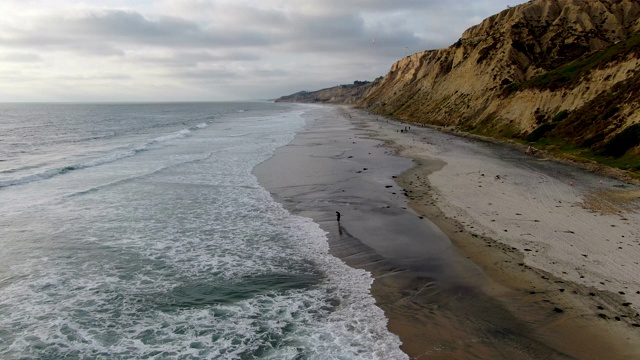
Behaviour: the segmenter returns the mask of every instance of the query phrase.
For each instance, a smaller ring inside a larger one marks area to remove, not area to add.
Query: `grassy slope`
[[[609,91],[603,92],[580,108],[570,113],[565,110],[561,111],[552,119],[543,123],[531,133],[524,136],[519,140],[545,150],[559,157],[591,161],[633,172],[636,177],[640,177],[640,125],[636,124],[622,129],[625,123],[624,114],[619,113],[627,101],[640,98],[640,71],[627,80],[617,84]],[[640,56],[640,34],[635,34],[624,41],[597,52],[589,54],[546,73],[519,84],[511,84],[506,87],[507,94],[525,89],[557,90],[573,87],[593,70],[614,64],[630,55]]]
[[[518,84],[510,84],[507,88],[508,91],[516,91],[529,88],[533,88],[554,90],[573,87],[585,75],[591,70],[603,67],[611,63],[622,59],[631,54],[640,55],[640,34],[636,34],[631,36],[627,39],[595,53],[589,54],[529,80]]]

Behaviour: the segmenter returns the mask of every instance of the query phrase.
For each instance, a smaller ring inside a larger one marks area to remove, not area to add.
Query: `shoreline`
[[[532,146],[514,141],[510,139],[498,139],[482,135],[467,133],[454,128],[427,124],[412,123],[408,121],[393,119],[388,119],[400,123],[404,123],[421,127],[425,127],[440,132],[459,137],[515,149],[519,151],[538,158],[549,160],[586,171],[600,176],[607,177],[632,184],[640,185],[640,177],[634,176],[627,171],[617,168],[608,166],[589,159],[578,157],[564,156],[561,152],[559,155],[555,155],[548,151],[543,149],[539,149]],[[367,110],[359,109],[362,112]]]
[[[525,254],[532,249],[512,246],[496,229],[490,229],[461,206],[454,206],[429,180],[429,176],[438,172],[441,168],[433,168],[434,157],[439,161],[444,161],[436,155],[438,151],[410,150],[421,142],[409,137],[424,136],[428,128],[418,128],[398,137],[388,130],[384,135],[375,129],[373,137],[386,141],[386,145],[396,149],[400,155],[414,159],[416,166],[402,174],[398,179],[399,185],[417,192],[423,191],[424,199],[413,199],[409,204],[415,210],[432,221],[443,230],[455,245],[494,281],[520,294],[505,294],[503,290],[489,286],[484,288],[492,297],[501,298],[513,312],[531,311],[531,303],[564,316],[569,315],[579,324],[582,331],[589,329],[592,334],[571,334],[573,326],[568,327],[560,321],[550,326],[545,324],[546,330],[555,330],[565,335],[564,339],[547,338],[554,347],[565,348],[568,335],[573,335],[572,342],[576,342],[576,348],[568,350],[579,358],[634,358],[640,355],[640,333],[638,329],[640,318],[638,314],[640,287],[637,281],[619,282],[617,291],[604,276],[604,282],[581,284],[575,280],[584,279],[584,274],[573,280],[566,271],[554,271],[528,264]],[[633,230],[633,221],[626,218],[633,214],[638,219],[638,200],[633,206],[629,206],[628,198],[607,206],[589,206],[589,202],[598,202],[593,198],[602,197],[606,190],[589,188],[581,194],[590,201],[585,201],[584,210],[594,212],[593,217],[607,216],[607,210],[615,209],[614,214],[626,213],[621,221]],[[589,170],[562,162],[559,166],[571,173]],[[473,212],[488,211],[472,201],[461,201],[460,205],[470,204]],[[632,231],[632,238],[626,244],[640,245],[638,233]],[[627,182],[627,186],[637,199],[640,194],[637,187]],[[627,260],[627,265],[635,265],[630,274],[640,273],[637,262]],[[464,142],[468,139],[485,142],[485,139],[476,139],[449,133]],[[400,128],[411,124],[389,120],[390,125]],[[602,337],[606,340],[595,347],[589,339]],[[351,114],[364,112],[366,117],[376,116],[360,110],[346,108]],[[491,176],[478,172],[479,183]],[[607,178],[599,173],[586,175],[595,179]],[[522,213],[513,212],[514,217],[521,216],[527,210],[525,206],[519,209]],[[623,187],[624,183],[611,181],[610,187]],[[435,189],[437,196],[430,196],[426,189]],[[498,143],[490,142],[491,146],[504,146]],[[603,351],[603,345],[609,345],[607,351]],[[593,254],[597,254],[600,249],[595,248]],[[590,254],[580,254],[586,259]],[[421,175],[423,181],[419,184],[418,179]],[[504,175],[499,182],[506,182]],[[577,179],[585,178],[583,173]],[[640,256],[640,250],[633,253]],[[450,208],[443,212],[442,207]],[[610,224],[614,227],[623,224]],[[454,177],[448,176],[448,182]],[[440,189],[444,183],[440,180]],[[567,231],[572,235],[577,232]]]
[[[346,106],[326,106],[321,109],[342,118],[333,122],[349,122],[354,144],[362,139],[377,139],[378,145],[366,145],[379,150],[383,146],[385,156],[399,155],[415,162],[414,166],[405,166],[397,178],[390,171],[383,174],[390,181],[396,181],[400,188],[390,199],[367,199],[367,194],[354,194],[357,206],[374,208],[369,202],[387,201],[398,213],[370,213],[357,224],[348,222],[360,212],[370,210],[347,210],[344,224],[336,232],[334,214],[307,206],[308,201],[317,201],[319,196],[330,203],[328,207],[340,206],[339,199],[345,195],[332,190],[311,194],[306,190],[277,188],[263,181],[267,170],[258,170],[260,182],[291,211],[311,217],[327,231],[331,252],[351,266],[371,271],[375,279],[370,291],[389,320],[388,328],[403,341],[402,349],[412,358],[469,358],[473,356],[484,358],[526,358],[533,356],[552,358],[597,358],[601,355],[610,358],[627,358],[639,356],[639,331],[631,326],[638,321],[634,307],[620,305],[625,299],[621,295],[578,284],[530,264],[520,249],[503,241],[489,228],[454,204],[437,178],[451,166],[451,159],[439,156],[442,146],[421,137],[434,129],[418,128],[405,135],[394,131],[410,124],[387,119]],[[445,244],[442,240],[416,261],[404,261],[409,254],[425,246],[423,239],[425,216],[455,245],[439,254],[437,247]],[[411,223],[405,235],[393,232],[385,237],[362,228],[374,225],[370,221],[383,221],[391,216],[391,222],[385,226],[397,228],[399,216],[410,216],[419,223]],[[402,253],[384,246],[392,238],[411,248],[409,252]],[[331,166],[352,161],[348,156],[335,156]],[[364,176],[347,189],[348,193],[368,179]],[[342,181],[342,173],[320,181]],[[367,162],[373,164],[384,155],[377,153]],[[370,171],[368,175],[379,179],[381,175]],[[494,179],[487,173],[483,180]],[[456,136],[440,132],[443,137]]]

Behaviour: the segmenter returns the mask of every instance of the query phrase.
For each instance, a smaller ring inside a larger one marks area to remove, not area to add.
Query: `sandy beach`
[[[503,146],[391,120],[344,106],[309,106],[307,126],[289,145],[279,149],[273,157],[253,170],[264,186],[291,211],[314,219],[328,234],[331,252],[351,266],[366,269],[373,275],[372,293],[389,320],[389,329],[402,339],[402,350],[414,359],[570,359],[621,359],[640,358],[640,231],[640,187]],[[335,210],[342,214],[341,223],[336,223]]]

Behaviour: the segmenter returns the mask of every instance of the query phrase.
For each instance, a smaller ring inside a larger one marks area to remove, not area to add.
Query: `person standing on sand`
[[[339,212],[337,211],[336,210],[337,221],[340,222],[340,216],[341,216]]]

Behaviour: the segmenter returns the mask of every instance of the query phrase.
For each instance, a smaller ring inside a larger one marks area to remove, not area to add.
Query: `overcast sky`
[[[44,0],[0,0],[0,102],[13,101],[217,101],[273,98],[302,90],[314,90],[358,80],[370,80],[386,74],[393,62],[416,52],[448,46],[455,42],[464,30],[493,14],[524,1],[520,0],[181,0],[106,0],[102,1]]]

